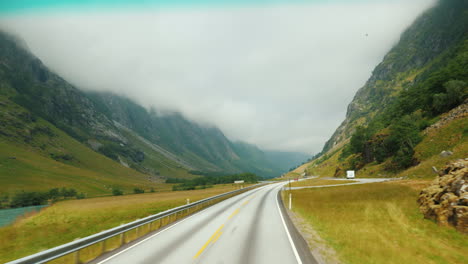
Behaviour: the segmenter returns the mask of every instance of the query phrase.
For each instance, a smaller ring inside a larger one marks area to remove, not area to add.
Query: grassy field
[[[201,190],[142,194],[113,197],[104,197],[81,200],[71,200],[58,203],[45,209],[38,213],[17,221],[12,225],[0,229],[0,264],[15,259],[80,238],[153,214],[178,206],[185,204],[187,197],[191,202],[233,190],[237,188],[230,184],[226,185],[218,185],[213,188]]]
[[[292,190],[294,200],[293,211],[311,225],[330,246],[335,249],[339,257],[343,263],[453,263],[468,263],[468,241],[465,236],[457,232],[452,228],[438,227],[436,223],[424,219],[418,209],[416,202],[419,191],[427,182],[406,181],[400,183],[381,183],[312,189]]]
[[[152,186],[156,190],[168,187],[160,182],[153,182],[148,180],[148,176],[142,174],[134,170],[126,168],[92,151],[77,143],[75,151],[75,155],[84,156],[79,158],[85,164],[90,164],[90,170],[82,166],[72,166],[43,156],[33,150],[29,150],[24,147],[10,142],[0,141],[0,193],[7,193],[11,194],[19,190],[32,191],[44,191],[56,187],[61,187],[74,188],[91,196],[111,194],[112,187],[118,186],[126,192],[130,192],[136,187],[148,189]],[[83,152],[79,151],[83,148]]]
[[[329,180],[325,179],[315,178],[314,179],[310,179],[302,181],[295,182],[291,182],[291,187],[297,187],[312,186],[331,185],[338,184],[342,184],[355,182],[357,181],[349,180]]]

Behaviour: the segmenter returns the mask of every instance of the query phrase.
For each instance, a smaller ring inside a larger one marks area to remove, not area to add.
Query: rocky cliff
[[[322,151],[323,154],[346,142],[354,132],[357,126],[366,125],[381,114],[385,109],[394,103],[400,93],[420,84],[429,78],[431,74],[447,63],[456,48],[465,41],[468,35],[468,16],[466,15],[468,3],[462,0],[440,0],[438,4],[423,14],[402,34],[398,43],[386,55],[381,63],[377,65],[369,79],[363,87],[359,89],[347,109],[346,118],[326,143]]]

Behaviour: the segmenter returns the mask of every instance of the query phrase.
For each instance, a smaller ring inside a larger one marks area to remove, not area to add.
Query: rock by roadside
[[[439,171],[439,176],[434,180],[430,186],[421,191],[418,201],[420,205],[420,209],[425,218],[435,220],[439,225],[444,226],[453,225],[460,233],[468,234],[468,159],[464,160],[460,159],[448,165],[443,169]]]

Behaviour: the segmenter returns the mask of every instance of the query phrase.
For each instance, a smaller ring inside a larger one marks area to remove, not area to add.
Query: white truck
[[[349,179],[354,179],[355,177],[355,171],[353,170],[347,170],[346,173],[346,178]]]

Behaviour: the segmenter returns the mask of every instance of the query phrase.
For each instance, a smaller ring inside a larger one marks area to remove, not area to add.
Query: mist
[[[49,68],[80,89],[113,92],[130,98],[148,108],[152,107],[165,111],[175,111],[196,122],[220,128],[229,139],[246,141],[264,149],[313,153],[320,151],[325,142],[344,119],[347,107],[356,92],[370,76],[373,69],[398,40],[401,33],[425,10],[433,4],[433,0],[383,1],[337,1],[289,5],[285,4],[274,5],[159,8],[147,8],[79,10],[53,10],[2,15],[0,19],[0,27],[23,38],[32,52],[42,60]]]

